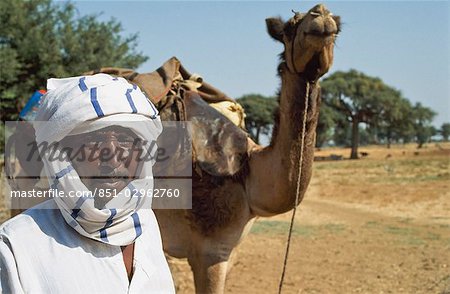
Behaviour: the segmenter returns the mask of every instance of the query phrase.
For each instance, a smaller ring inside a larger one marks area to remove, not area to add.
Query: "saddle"
[[[199,174],[206,172],[213,176],[233,176],[242,168],[247,155],[248,143],[244,120],[245,115],[242,107],[231,98],[213,86],[205,82],[201,76],[189,72],[176,57],[172,57],[154,72],[146,73],[139,73],[130,69],[107,67],[85,73],[89,75],[99,73],[105,73],[115,76],[119,76],[138,86],[157,107],[162,121],[190,121],[190,126],[189,130],[191,142],[173,142],[174,145],[181,146],[192,143],[192,159],[193,169]]]

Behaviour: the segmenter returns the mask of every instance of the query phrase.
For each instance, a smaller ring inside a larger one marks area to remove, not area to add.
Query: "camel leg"
[[[232,251],[228,260],[227,271],[227,275],[229,274],[231,270],[234,266],[236,262],[237,258],[237,248],[238,248],[240,244]]]
[[[208,260],[201,260],[191,261],[190,259],[190,263],[194,276],[195,288],[197,294],[214,294],[223,293],[225,288],[225,283],[227,271],[228,261],[224,261],[213,264],[209,264]]]
[[[224,292],[230,254],[232,250],[231,250],[222,246],[215,246],[212,244],[207,244],[210,246],[204,246],[203,249],[196,248],[195,252],[188,257],[188,261],[193,271],[196,293],[201,294],[215,294]]]

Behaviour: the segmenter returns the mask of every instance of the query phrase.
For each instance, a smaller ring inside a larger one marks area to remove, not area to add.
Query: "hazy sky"
[[[279,85],[279,80],[276,75],[277,55],[283,49],[281,44],[271,40],[265,29],[265,17],[280,16],[286,19],[293,15],[291,10],[306,11],[318,2],[300,1],[295,2],[243,1],[222,2],[214,1],[191,2],[119,1],[77,1],[76,5],[81,15],[104,12],[99,18],[104,21],[113,17],[122,23],[126,34],[139,32],[139,50],[151,58],[137,70],[144,72],[152,71],[172,56],[177,56],[191,72],[200,73],[206,80],[235,98],[248,93],[260,93],[264,95],[274,95]],[[329,74],[337,70],[357,69],[369,75],[380,77],[389,85],[401,90],[406,98],[414,102],[418,101],[439,113],[433,124],[439,126],[444,122],[450,122],[450,2],[424,1],[400,1],[396,2],[372,1],[324,1],[325,5],[336,15],[340,15],[344,24],[337,42],[334,65]]]

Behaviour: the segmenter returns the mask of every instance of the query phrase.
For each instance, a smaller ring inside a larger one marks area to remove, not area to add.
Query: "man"
[[[55,197],[26,211],[3,224],[0,228],[0,287],[3,293],[174,293],[174,288],[170,272],[163,253],[159,228],[151,207],[153,184],[152,166],[154,162],[155,142],[162,130],[161,122],[154,106],[139,89],[121,78],[114,78],[105,74],[91,76],[49,80],[47,86],[48,91],[38,112],[35,124],[36,140],[50,187],[57,192]]]

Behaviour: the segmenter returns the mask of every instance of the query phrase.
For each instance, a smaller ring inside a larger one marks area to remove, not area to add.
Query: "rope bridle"
[[[306,84],[305,105],[303,116],[301,138],[300,152],[300,156],[298,170],[298,176],[296,186],[296,190],[295,201],[289,229],[288,237],[285,254],[282,273],[280,280],[279,286],[278,293],[281,294],[285,276],[291,241],[297,207],[299,203],[300,193],[300,185],[302,173],[303,159],[304,147],[306,128],[309,99],[310,84],[308,80],[306,80]],[[299,72],[296,67],[294,59],[295,44],[295,40],[297,36],[297,33],[295,33],[292,42],[291,50],[290,55],[291,61],[294,73],[298,74]],[[295,31],[298,29],[300,22],[299,20],[295,25]],[[292,10],[296,17],[299,13]]]
[[[296,194],[294,206],[290,224],[287,243],[284,260],[283,269],[279,285],[278,293],[281,294],[285,276],[290,246],[293,229],[295,217],[297,209],[298,203],[299,205],[300,184],[302,172],[303,158],[306,125],[309,100],[309,88],[310,86],[308,81],[306,81],[305,107],[303,117],[301,137],[300,154],[300,158],[299,162],[297,183],[296,190]]]

